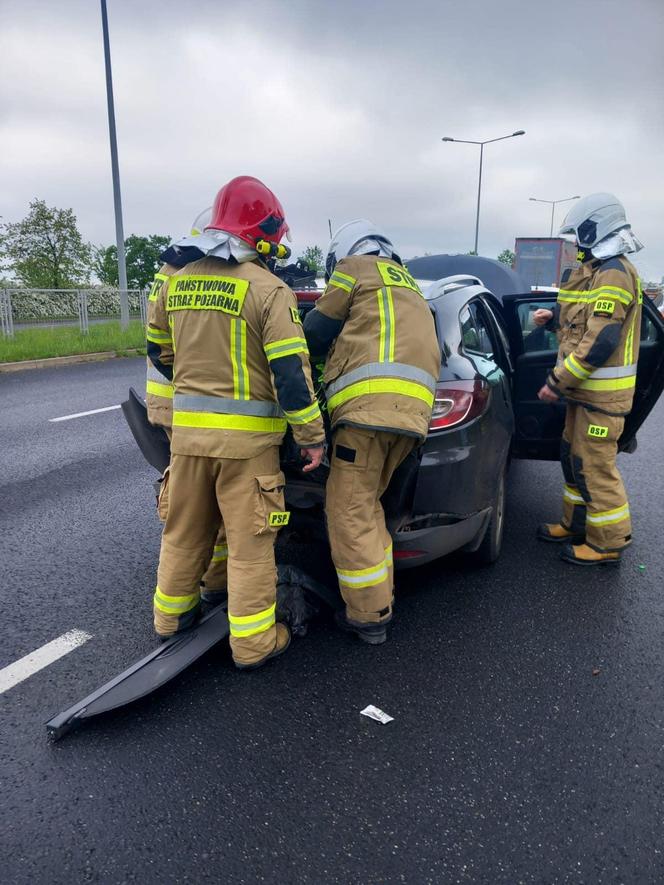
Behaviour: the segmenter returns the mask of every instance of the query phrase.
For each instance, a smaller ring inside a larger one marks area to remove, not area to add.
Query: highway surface
[[[637,453],[620,458],[634,513],[635,542],[620,569],[587,571],[559,562],[557,548],[534,540],[536,523],[558,515],[561,479],[555,463],[515,463],[511,472],[504,553],[497,566],[481,569],[460,555],[400,577],[392,639],[380,648],[367,647],[322,620],[282,658],[257,673],[236,673],[226,648],[217,648],[174,682],[143,702],[95,721],[55,745],[47,742],[44,722],[153,648],[151,608],[160,532],[151,497],[154,472],[143,461],[117,408],[130,384],[141,390],[145,363],[138,358],[0,376],[0,584],[2,595],[2,639],[0,653],[0,882],[13,883],[401,883],[661,883],[664,879],[664,552],[661,545],[663,404],[659,405],[641,432]],[[370,703],[395,717],[387,726],[358,715]],[[30,676],[32,655],[58,658]]]

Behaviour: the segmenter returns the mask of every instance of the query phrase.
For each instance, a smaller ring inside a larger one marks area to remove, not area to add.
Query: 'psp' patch
[[[598,438],[604,438],[608,437],[609,428],[605,426],[590,424],[588,428],[587,435],[591,437]]]
[[[293,323],[300,325],[302,325],[302,320],[300,314],[296,308],[290,307],[290,312]]]
[[[290,516],[290,512],[274,512],[270,513],[268,522],[270,527],[281,527],[287,525],[289,522]]]

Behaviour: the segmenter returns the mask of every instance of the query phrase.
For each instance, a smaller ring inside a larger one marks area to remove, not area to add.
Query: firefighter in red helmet
[[[167,476],[169,504],[162,540],[154,603],[155,631],[165,638],[193,625],[200,608],[199,582],[212,555],[219,519],[224,523],[228,546],[228,610],[231,648],[236,666],[243,670],[257,667],[286,650],[291,638],[286,625],[275,623],[276,581],[274,543],[278,529],[290,520],[284,504],[284,477],[279,465],[279,445],[289,424],[311,471],[321,462],[324,442],[323,422],[313,389],[307,348],[294,294],[267,268],[263,258],[283,254],[282,238],[288,230],[282,206],[271,190],[255,178],[242,176],[232,180],[217,193],[210,222],[194,243],[206,256],[175,272],[163,285],[162,310],[147,330],[152,343],[163,341],[163,351],[150,350],[157,369],[171,372],[174,390],[171,468]]]

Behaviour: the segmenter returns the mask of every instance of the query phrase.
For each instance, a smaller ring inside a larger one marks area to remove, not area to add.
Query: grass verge
[[[87,334],[82,334],[77,327],[34,328],[17,330],[13,338],[0,337],[0,362],[18,361],[97,352],[111,351],[124,356],[127,350],[137,348],[145,350],[145,333],[143,325],[139,320],[130,321],[127,329],[122,329],[119,322],[108,322],[91,325]]]

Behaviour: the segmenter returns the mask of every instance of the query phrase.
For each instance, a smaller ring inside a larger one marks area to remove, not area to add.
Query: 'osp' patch
[[[594,438],[604,438],[608,437],[609,428],[605,426],[590,424],[588,428],[587,435]]]
[[[600,299],[595,302],[594,315],[610,316],[615,312],[616,301],[605,299]]]

